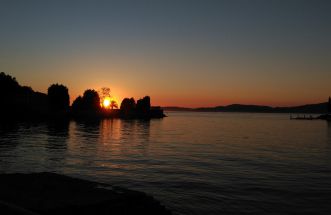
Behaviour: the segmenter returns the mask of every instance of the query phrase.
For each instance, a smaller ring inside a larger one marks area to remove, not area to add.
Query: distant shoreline
[[[300,106],[286,107],[276,107],[257,105],[252,105],[234,104],[226,106],[206,107],[195,108],[177,107],[173,106],[163,107],[161,108],[165,111],[177,111],[200,112],[232,112],[255,113],[296,113],[305,114],[303,113],[310,114],[323,114],[328,112],[328,104],[329,103],[325,102],[323,103],[313,104],[309,104]]]

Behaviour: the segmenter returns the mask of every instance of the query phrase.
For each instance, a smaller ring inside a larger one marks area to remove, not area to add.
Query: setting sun
[[[111,103],[111,101],[110,97],[106,97],[103,102],[103,107],[105,108],[109,108]]]

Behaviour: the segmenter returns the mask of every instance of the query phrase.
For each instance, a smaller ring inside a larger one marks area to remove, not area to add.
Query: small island
[[[134,98],[124,98],[119,107],[116,101],[111,99],[110,90],[109,88],[102,88],[100,92],[93,89],[86,89],[82,96],[77,97],[70,107],[70,98],[68,88],[60,83],[52,84],[48,89],[47,94],[39,92],[35,92],[31,87],[25,86],[21,86],[14,77],[13,77],[2,72],[0,74],[0,100],[1,98],[0,115],[1,119],[19,120],[20,119],[57,119],[61,118],[72,119],[110,118],[137,119],[142,119],[163,118],[165,115],[161,107],[157,107],[151,106],[151,98],[146,96],[136,101]]]

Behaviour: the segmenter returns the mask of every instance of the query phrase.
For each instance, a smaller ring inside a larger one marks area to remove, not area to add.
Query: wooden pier
[[[314,117],[311,115],[298,115],[295,117],[294,118],[291,114],[290,116],[290,119],[293,120],[324,120],[331,121],[331,114],[322,114],[324,115],[320,115],[316,117]]]
[[[291,114],[290,116],[290,119],[293,120],[316,120],[320,118],[316,117],[311,116],[313,115],[307,115],[309,116],[304,115],[302,116],[298,115],[295,117],[294,118]]]

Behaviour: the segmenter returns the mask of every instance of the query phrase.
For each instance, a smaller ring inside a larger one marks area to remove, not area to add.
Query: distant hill
[[[300,106],[288,107],[273,107],[267,106],[253,105],[233,104],[226,106],[207,107],[195,108],[173,107],[164,107],[162,108],[166,111],[179,111],[212,112],[241,112],[264,113],[326,113],[327,111],[327,102],[323,103],[315,104],[309,104]]]

